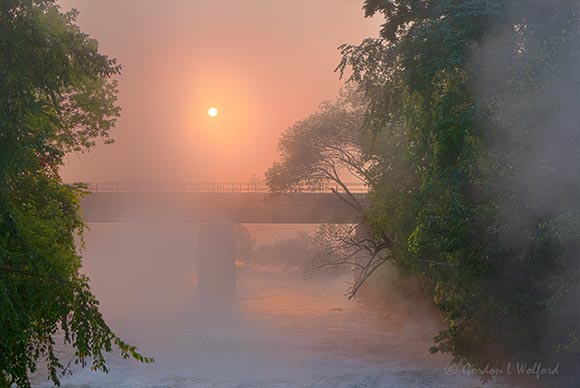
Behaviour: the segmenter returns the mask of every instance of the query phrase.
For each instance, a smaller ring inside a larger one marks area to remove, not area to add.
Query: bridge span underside
[[[355,222],[359,214],[334,193],[295,193],[287,194],[243,193],[202,193],[180,192],[94,192],[81,199],[81,206],[88,223],[182,222],[204,224],[199,227],[197,263],[198,285],[201,295],[208,295],[215,299],[219,295],[224,301],[230,299],[235,291],[234,236],[234,224],[317,224],[329,222],[340,223],[350,223]],[[366,202],[366,194],[356,194],[361,205]]]
[[[314,224],[330,222],[339,223],[351,223],[355,221],[358,213],[333,193],[299,193],[277,194],[251,193],[203,193],[157,192],[145,193],[141,192],[123,193],[91,193],[81,199],[81,206],[88,223],[153,222],[227,223],[306,224]],[[359,201],[365,202],[367,196],[359,193]]]

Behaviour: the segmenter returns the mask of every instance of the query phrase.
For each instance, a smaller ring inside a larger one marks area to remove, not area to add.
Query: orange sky
[[[122,117],[112,135],[117,143],[111,146],[100,145],[88,155],[71,155],[63,172],[66,181],[161,181],[248,180],[252,173],[261,176],[275,158],[277,139],[283,130],[315,109],[322,100],[334,98],[340,85],[337,74],[332,72],[340,59],[337,48],[342,42],[357,43],[365,37],[377,35],[379,20],[364,19],[361,9],[362,0],[119,0],[60,0],[63,9],[76,8],[81,12],[78,22],[82,29],[101,42],[101,51],[119,59],[125,68],[120,79],[120,104],[123,108]],[[207,111],[210,106],[216,106],[220,113],[216,119],[208,118]]]

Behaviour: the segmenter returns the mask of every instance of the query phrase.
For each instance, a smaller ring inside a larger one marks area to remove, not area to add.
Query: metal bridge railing
[[[208,182],[186,183],[139,183],[117,182],[91,182],[93,183],[84,183],[90,193],[120,193],[174,192],[197,193],[270,193],[269,187],[263,183],[239,182]],[[306,193],[329,193],[336,189],[339,193],[345,191],[341,186],[331,184],[320,186],[297,186],[293,192]],[[357,193],[364,194],[368,192],[367,186],[362,183],[349,183],[345,185],[351,193]]]

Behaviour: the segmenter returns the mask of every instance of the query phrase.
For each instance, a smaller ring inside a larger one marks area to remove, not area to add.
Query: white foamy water
[[[191,388],[351,388],[414,387],[469,388],[479,386],[479,381],[465,376],[448,376],[445,372],[446,358],[427,354],[433,330],[420,322],[404,322],[388,313],[366,309],[355,301],[348,302],[343,295],[348,278],[303,280],[300,276],[258,273],[243,269],[238,274],[238,292],[234,302],[226,306],[201,300],[196,293],[194,278],[195,243],[183,243],[195,240],[195,227],[185,225],[145,226],[117,225],[93,225],[88,237],[84,268],[92,279],[93,289],[102,303],[102,310],[111,327],[127,341],[138,346],[141,352],[156,359],[155,364],[145,365],[109,356],[110,374],[104,374],[87,370],[75,370],[73,374],[62,378],[63,387]],[[36,387],[52,386],[39,375],[35,377]],[[504,387],[499,384],[489,384],[485,387]],[[61,354],[66,362],[66,350]]]

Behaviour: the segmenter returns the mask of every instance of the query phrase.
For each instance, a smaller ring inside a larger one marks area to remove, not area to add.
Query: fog
[[[506,20],[518,20],[522,23],[506,30],[499,29],[474,51],[473,68],[477,77],[473,85],[481,104],[487,109],[481,123],[489,133],[485,136],[491,145],[487,158],[495,161],[491,166],[483,167],[503,171],[487,184],[490,192],[499,193],[500,207],[506,226],[506,240],[526,251],[533,251],[532,241],[527,233],[534,227],[550,229],[569,252],[543,268],[534,279],[537,295],[550,291],[550,281],[564,273],[577,280],[580,257],[573,237],[575,228],[573,217],[580,213],[576,185],[580,178],[580,138],[579,125],[580,77],[578,71],[580,67],[580,26],[577,22],[563,23],[567,16],[580,12],[580,6],[575,2],[563,2],[556,5],[540,0],[510,1],[506,9]],[[568,360],[554,348],[553,343],[569,341],[569,334],[580,317],[578,305],[579,289],[575,281],[565,291],[553,297],[557,305],[548,317],[538,317],[538,347],[546,359],[576,366],[578,359]],[[520,269],[517,265],[506,264],[502,271],[504,284],[517,284]],[[515,189],[520,195],[515,201],[506,194]],[[546,36],[558,33],[560,37],[546,44]],[[533,34],[513,34],[518,31],[531,30]],[[533,83],[524,81],[527,77],[532,77]]]
[[[345,284],[352,279],[350,274],[307,280],[299,273],[268,273],[242,268],[237,269],[237,290],[231,303],[217,303],[217,299],[201,299],[196,287],[198,226],[191,224],[162,223],[146,224],[125,223],[121,224],[91,224],[87,234],[84,266],[108,324],[126,340],[138,346],[142,353],[155,358],[155,364],[145,365],[121,359],[114,353],[109,357],[111,369],[109,375],[73,367],[74,374],[63,378],[63,387],[305,387],[374,387],[475,387],[479,382],[466,376],[447,376],[444,370],[447,358],[429,355],[426,351],[436,328],[420,321],[406,321],[392,312],[363,305],[344,297]],[[268,234],[278,233],[280,237],[292,235],[295,227],[270,226]],[[38,374],[36,386],[51,386]],[[62,348],[61,353],[66,356],[68,350]],[[269,243],[264,238],[258,244]]]
[[[157,222],[126,222],[141,211],[135,196],[125,196],[125,208],[96,209],[98,214],[129,214],[124,222],[90,223],[84,239],[83,265],[107,323],[122,339],[156,362],[147,366],[109,354],[110,373],[102,374],[71,365],[71,374],[62,377],[63,387],[177,388],[181,387],[298,388],[475,387],[482,383],[476,376],[447,369],[449,355],[433,355],[427,352],[443,323],[431,304],[422,300],[413,281],[400,277],[395,269],[385,265],[354,300],[344,296],[353,279],[353,268],[347,267],[326,271],[311,270],[308,250],[300,246],[300,238],[316,233],[317,224],[244,224],[252,244],[250,253],[233,257],[235,228],[225,216],[207,226],[189,222],[173,222],[177,215],[215,209],[229,211],[207,201],[192,205],[193,197],[183,191],[178,202],[176,193],[165,193],[167,208],[146,198],[140,205],[163,215]],[[334,98],[341,82],[333,71],[339,60],[338,45],[375,35],[381,20],[361,18],[360,0],[296,0],[291,7],[273,6],[273,1],[181,0],[61,0],[64,9],[79,8],[79,27],[100,42],[101,50],[125,65],[119,83],[122,118],[111,135],[117,144],[97,147],[91,154],[70,154],[61,173],[66,182],[152,182],[247,181],[260,178],[276,157],[276,144],[283,130],[315,110],[321,101]],[[512,65],[514,44],[504,31],[499,31],[474,50],[473,66],[478,77],[472,85],[480,102],[494,113],[485,119],[514,129],[509,135],[489,135],[498,164],[508,165],[514,152],[528,152],[526,162],[513,168],[508,179],[523,194],[528,207],[505,212],[515,240],[528,223],[550,210],[579,212],[577,201],[569,192],[553,193],[553,170],[563,173],[557,179],[579,181],[580,145],[577,128],[580,86],[578,50],[551,65],[563,74],[543,74],[538,78],[547,85],[541,95],[531,95],[505,82]],[[552,323],[563,331],[580,317],[576,291],[571,292],[558,319]],[[542,20],[542,1],[517,1],[509,13],[525,9],[529,17],[549,30],[558,19]],[[45,374],[33,375],[35,387],[48,387]],[[310,216],[312,211],[289,207],[285,214]],[[499,193],[507,183],[493,181],[488,190]],[[487,387],[508,387],[506,380],[488,382]],[[566,263],[572,272],[580,263],[580,256]],[[71,349],[59,348],[63,360],[71,359]],[[218,108],[217,118],[205,114],[210,106]],[[497,96],[514,104],[494,105]]]
[[[234,1],[228,0],[59,0],[64,9],[76,8],[80,11],[78,23],[82,30],[99,41],[101,51],[117,59],[124,67],[119,80],[119,103],[124,111],[112,135],[116,142],[113,146],[99,146],[87,155],[70,154],[62,176],[68,181],[170,181],[189,182],[225,180],[248,181],[252,175],[261,176],[275,158],[278,138],[284,129],[316,108],[321,101],[334,98],[341,84],[334,70],[340,58],[337,47],[346,41],[357,41],[376,32],[380,19],[363,19],[358,0],[300,0],[281,6],[269,0]],[[206,113],[211,105],[219,110],[219,116],[212,120]]]

